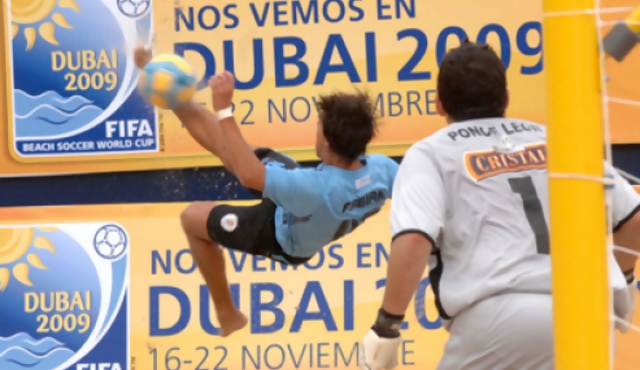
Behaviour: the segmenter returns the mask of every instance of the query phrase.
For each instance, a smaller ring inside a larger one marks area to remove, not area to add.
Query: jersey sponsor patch
[[[463,158],[465,166],[469,175],[473,180],[478,181],[494,176],[505,173],[510,173],[538,169],[545,169],[547,165],[546,143],[538,143],[523,146],[521,150],[508,153],[501,153],[494,150],[471,151],[463,153]]]

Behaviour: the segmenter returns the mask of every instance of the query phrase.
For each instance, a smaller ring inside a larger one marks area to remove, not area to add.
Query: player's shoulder
[[[386,155],[374,153],[376,154],[368,154],[362,158],[366,159],[367,164],[374,166],[389,166],[398,165],[396,164],[398,163]]]

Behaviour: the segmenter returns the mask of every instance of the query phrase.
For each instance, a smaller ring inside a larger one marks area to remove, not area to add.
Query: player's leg
[[[225,337],[245,326],[248,319],[234,305],[226,275],[225,258],[221,247],[211,239],[208,229],[208,220],[211,213],[216,206],[215,202],[198,202],[190,205],[181,214],[182,225],[195,261],[206,283],[212,298],[221,329],[221,336]]]
[[[445,347],[445,351],[437,370],[550,370],[554,368],[553,346],[552,299],[551,295],[535,294],[505,294],[492,297],[477,303],[454,318],[450,330],[450,337]]]
[[[214,304],[221,328],[221,335],[227,336],[246,325],[247,319],[234,305],[231,296],[225,271],[225,258],[221,247],[232,249],[254,255],[266,256],[285,263],[302,263],[306,260],[286,256],[278,242],[275,233],[275,217],[276,205],[268,199],[252,206],[238,207],[210,202],[200,202],[194,203],[185,209],[181,216],[182,224],[190,244],[193,255],[211,293]]]
[[[223,135],[214,114],[203,106],[193,101],[190,101],[179,109],[173,110],[180,121],[186,128],[190,135],[204,148],[219,158],[223,164],[230,172],[234,172],[226,149]],[[136,66],[141,69],[152,59],[152,50],[145,46],[139,44],[134,51],[134,58]]]

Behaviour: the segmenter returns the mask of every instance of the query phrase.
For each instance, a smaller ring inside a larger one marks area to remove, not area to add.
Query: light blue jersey
[[[391,196],[393,182],[398,169],[398,164],[388,157],[376,154],[363,157],[365,164],[360,170],[352,171],[322,164],[315,168],[284,169],[280,166],[266,165],[266,176],[263,197],[271,199],[278,207],[275,216],[277,240],[287,255],[304,258],[312,256],[329,243],[349,233],[380,209]]]

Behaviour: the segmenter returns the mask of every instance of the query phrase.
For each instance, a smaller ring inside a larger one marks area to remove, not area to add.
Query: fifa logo
[[[114,223],[81,223],[53,225],[20,225],[0,228],[0,301],[0,317],[13,317],[9,322],[0,324],[0,369],[22,369],[32,368],[56,370],[66,369],[79,362],[88,369],[122,369],[128,360],[127,335],[128,306],[123,304],[128,294],[129,238],[125,229]],[[115,358],[105,365],[104,358],[92,358],[91,353],[100,352],[102,347],[114,350]],[[103,343],[101,339],[111,332],[123,333],[122,344]]]

